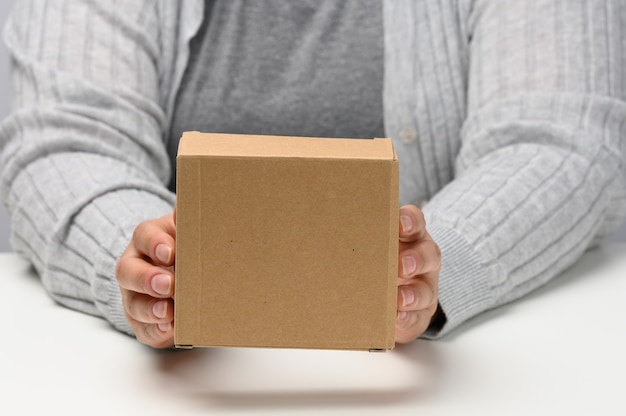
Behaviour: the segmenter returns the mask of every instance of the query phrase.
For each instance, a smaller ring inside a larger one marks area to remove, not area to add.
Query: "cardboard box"
[[[397,291],[398,219],[398,164],[391,139],[341,139],[211,134],[188,132],[181,138],[177,159],[177,237],[175,315],[175,345],[182,348],[227,346],[375,350],[394,348]]]

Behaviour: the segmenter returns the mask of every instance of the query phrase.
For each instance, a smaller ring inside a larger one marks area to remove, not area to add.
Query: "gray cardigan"
[[[447,319],[443,328],[427,335],[438,338],[474,315],[520,297],[552,279],[621,222],[626,206],[623,159],[626,130],[626,2],[619,0],[419,0],[384,0],[385,71],[384,86],[385,133],[394,140],[401,166],[401,202],[423,205],[430,232],[442,250],[443,261],[440,279],[440,302]],[[139,222],[171,212],[176,197],[165,188],[171,172],[166,146],[175,96],[189,57],[188,42],[201,24],[203,0],[166,0],[114,2],[21,0],[17,3],[5,29],[5,42],[13,59],[14,111],[1,125],[0,138],[3,164],[1,195],[13,219],[13,248],[32,262],[50,296],[67,307],[106,318],[115,328],[131,334],[124,315],[115,276],[115,264]]]

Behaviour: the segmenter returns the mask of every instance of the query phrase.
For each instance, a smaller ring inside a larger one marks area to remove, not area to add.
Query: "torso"
[[[286,2],[277,0],[258,2],[207,0],[203,25],[191,43],[191,57],[178,94],[173,119],[169,152],[174,162],[178,140],[183,131],[194,130],[209,132],[330,137],[380,137],[384,135],[382,90],[383,86],[383,56],[382,7],[379,0],[309,1]]]

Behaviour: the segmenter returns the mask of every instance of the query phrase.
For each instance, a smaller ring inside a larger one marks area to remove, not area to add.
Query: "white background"
[[[9,96],[10,82],[8,72],[8,57],[3,42],[0,48],[0,119],[4,119],[8,113],[9,107]],[[9,239],[11,226],[8,214],[4,205],[0,203],[0,252],[12,251]],[[4,0],[0,2],[0,22],[3,26],[8,13],[12,5],[13,1]],[[611,237],[611,241],[617,241],[626,242],[626,223],[624,223],[613,237]],[[0,170],[2,167],[2,163],[0,160]]]

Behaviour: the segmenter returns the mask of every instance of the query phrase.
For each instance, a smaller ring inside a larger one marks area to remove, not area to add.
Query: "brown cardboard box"
[[[341,139],[211,134],[188,132],[181,138],[177,160],[177,242],[175,310],[175,343],[178,348],[223,346],[382,350],[394,348],[397,290],[398,219],[398,163],[390,139]]]

